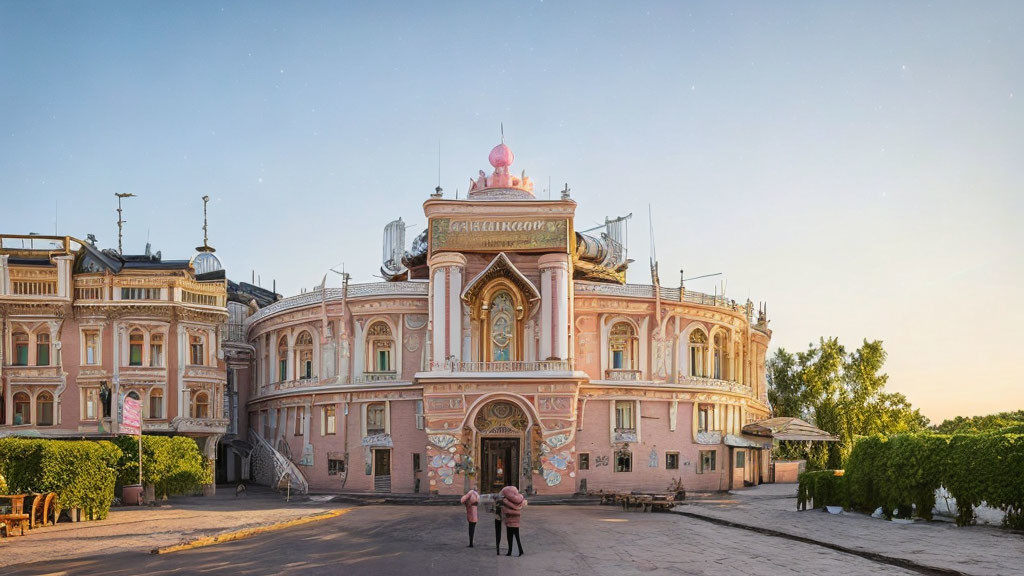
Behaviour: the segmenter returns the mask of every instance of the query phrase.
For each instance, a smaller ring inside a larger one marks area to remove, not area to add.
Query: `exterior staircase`
[[[271,444],[254,430],[249,430],[249,438],[253,448],[250,455],[250,478],[252,482],[278,489],[284,489],[290,485],[290,491],[307,494],[309,489],[307,481],[303,474],[293,462],[273,448]]]

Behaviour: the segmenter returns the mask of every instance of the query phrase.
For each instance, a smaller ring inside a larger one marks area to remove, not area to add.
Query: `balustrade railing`
[[[399,380],[399,374],[394,371],[373,371],[371,372],[364,372],[361,376],[357,377],[357,382],[369,383],[382,382],[390,382]]]
[[[547,360],[545,361],[508,361],[486,362],[448,362],[443,365],[443,369],[448,369],[454,372],[472,372],[495,373],[524,372],[564,372],[573,370],[573,362],[569,360]]]
[[[641,371],[637,370],[617,369],[609,369],[605,371],[605,376],[607,380],[616,381],[639,381],[641,378]]]
[[[693,376],[687,376],[680,374],[677,377],[677,383],[683,386],[706,389],[710,390],[723,391],[747,395],[752,395],[753,391],[751,386],[731,381]]]
[[[286,381],[272,382],[264,387],[264,394],[272,393],[292,389],[319,385],[319,377],[312,377]]]

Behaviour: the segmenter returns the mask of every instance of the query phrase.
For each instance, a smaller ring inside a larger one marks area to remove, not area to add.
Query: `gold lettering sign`
[[[471,219],[435,218],[430,222],[430,252],[445,251],[486,252],[509,251],[543,251],[552,250],[567,251],[569,246],[568,229],[568,220],[530,219],[516,219],[476,218]]]

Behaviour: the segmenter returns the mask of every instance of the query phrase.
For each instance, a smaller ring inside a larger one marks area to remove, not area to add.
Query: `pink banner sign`
[[[124,397],[123,404],[122,420],[119,433],[127,435],[141,435],[141,401],[130,397]]]

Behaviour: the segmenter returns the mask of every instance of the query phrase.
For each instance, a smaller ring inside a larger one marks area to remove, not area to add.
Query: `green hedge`
[[[166,496],[191,493],[200,489],[202,485],[211,483],[212,479],[206,462],[196,442],[189,437],[143,436],[143,483],[153,485],[157,496]],[[120,460],[118,482],[123,485],[138,483],[138,437],[123,436],[116,440],[123,454]]]
[[[101,519],[106,517],[113,499],[117,464],[122,452],[110,442],[66,441],[35,439],[5,438],[0,440],[0,474],[6,477],[9,491],[14,493],[33,492],[56,492],[58,496],[58,506],[62,508],[81,508],[88,518]]]
[[[842,471],[832,470],[802,472],[798,477],[798,510],[806,510],[809,503],[812,508],[822,508],[826,506],[839,506],[846,507],[848,503],[848,493],[846,479]]]
[[[957,501],[957,525],[968,525],[974,522],[974,509],[983,503],[1005,511],[1004,525],[1024,529],[1024,434],[1016,433],[1019,426],[999,431],[948,436],[927,433],[863,438],[856,443],[847,462],[845,475],[850,507],[869,512],[881,507],[887,518],[894,516],[908,518],[913,514],[930,520],[935,502],[934,492],[943,485]]]

